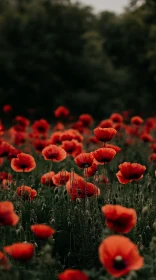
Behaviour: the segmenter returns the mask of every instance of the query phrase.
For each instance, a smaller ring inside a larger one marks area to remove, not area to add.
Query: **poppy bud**
[[[55,195],[55,202],[58,202],[59,198],[59,196],[57,195]]]
[[[46,244],[44,248],[44,252],[47,253],[51,252],[51,246],[48,244]]]
[[[128,280],[130,280],[137,279],[137,275],[135,271],[131,271],[128,276],[127,279]]]
[[[53,261],[50,254],[48,253],[46,253],[46,258],[45,256],[44,262],[49,265],[52,265]]]
[[[149,192],[151,192],[151,183],[148,183],[147,186]]]
[[[51,222],[52,225],[56,224],[55,223],[55,219],[52,219]]]
[[[151,242],[150,243],[150,248],[151,252],[154,252],[155,254],[156,248],[156,237],[153,237]]]
[[[85,212],[88,217],[90,214],[88,210],[85,211]]]
[[[81,201],[78,197],[76,200],[77,205],[78,204],[82,202]]]
[[[149,230],[147,231],[151,230],[150,226],[148,224],[146,227],[146,230]]]
[[[156,220],[153,224],[153,227],[156,232]]]
[[[75,213],[76,212],[78,211],[78,207],[76,205],[74,208]]]
[[[18,229],[16,231],[16,235],[19,235],[21,231],[22,230]]]
[[[142,214],[143,216],[147,216],[149,208],[148,210],[148,206],[145,206],[142,210]]]

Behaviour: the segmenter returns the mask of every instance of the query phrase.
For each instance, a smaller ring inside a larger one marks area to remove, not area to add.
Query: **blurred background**
[[[91,113],[95,119],[105,118],[113,112],[120,112],[133,109],[134,114],[151,115],[155,113],[156,81],[156,0],[150,0],[141,1],[133,0],[84,0],[80,1],[68,0],[0,0],[0,103],[1,109],[4,104],[11,104],[15,113],[25,115],[30,112],[36,112],[36,117],[51,117],[56,106],[63,105],[68,107],[74,116],[83,113]]]

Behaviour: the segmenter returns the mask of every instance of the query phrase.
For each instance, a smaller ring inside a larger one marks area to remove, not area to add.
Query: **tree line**
[[[74,4],[66,0],[61,1],[43,0],[2,0],[0,6],[0,105],[11,103],[17,112],[21,113],[27,108],[37,108],[39,115],[51,116],[53,110],[59,105],[66,105],[74,115],[89,112],[96,118],[106,117],[113,111],[122,111],[130,109],[143,115],[154,113],[155,108],[156,68],[156,4],[154,0],[143,1],[142,5],[138,5],[136,0],[131,0],[124,13],[118,15],[112,12],[104,11],[97,15],[93,11],[91,7]]]

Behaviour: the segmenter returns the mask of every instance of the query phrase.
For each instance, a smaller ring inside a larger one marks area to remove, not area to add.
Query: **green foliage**
[[[94,15],[91,8],[87,7],[83,7],[79,4],[73,4],[69,1],[52,1],[48,0],[18,1],[19,0],[9,1],[0,2],[0,54],[1,66],[0,73],[1,77],[0,94],[0,101],[1,105],[5,103],[13,103],[16,112],[20,112],[19,108],[23,101],[23,96],[27,96],[25,103],[25,108],[32,107],[38,108],[39,114],[50,116],[53,109],[62,103],[72,108],[74,113],[77,109],[77,104],[80,104],[78,113],[84,113],[86,106],[88,111],[95,116],[95,108],[99,108],[96,111],[96,118],[100,118],[109,114],[113,110],[118,111],[133,107],[134,111],[146,112],[154,109],[155,75],[155,30],[156,22],[155,17],[156,5],[154,1],[148,1],[138,9],[133,2],[132,9],[127,9],[124,14],[118,15],[108,12],[103,12],[98,15]]]

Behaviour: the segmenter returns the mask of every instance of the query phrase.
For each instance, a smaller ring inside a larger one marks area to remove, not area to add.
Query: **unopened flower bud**
[[[57,195],[55,195],[55,202],[58,202],[59,198],[59,196]]]
[[[145,206],[144,208],[143,206],[142,213],[143,216],[147,216],[148,212],[149,211],[148,206]]]

